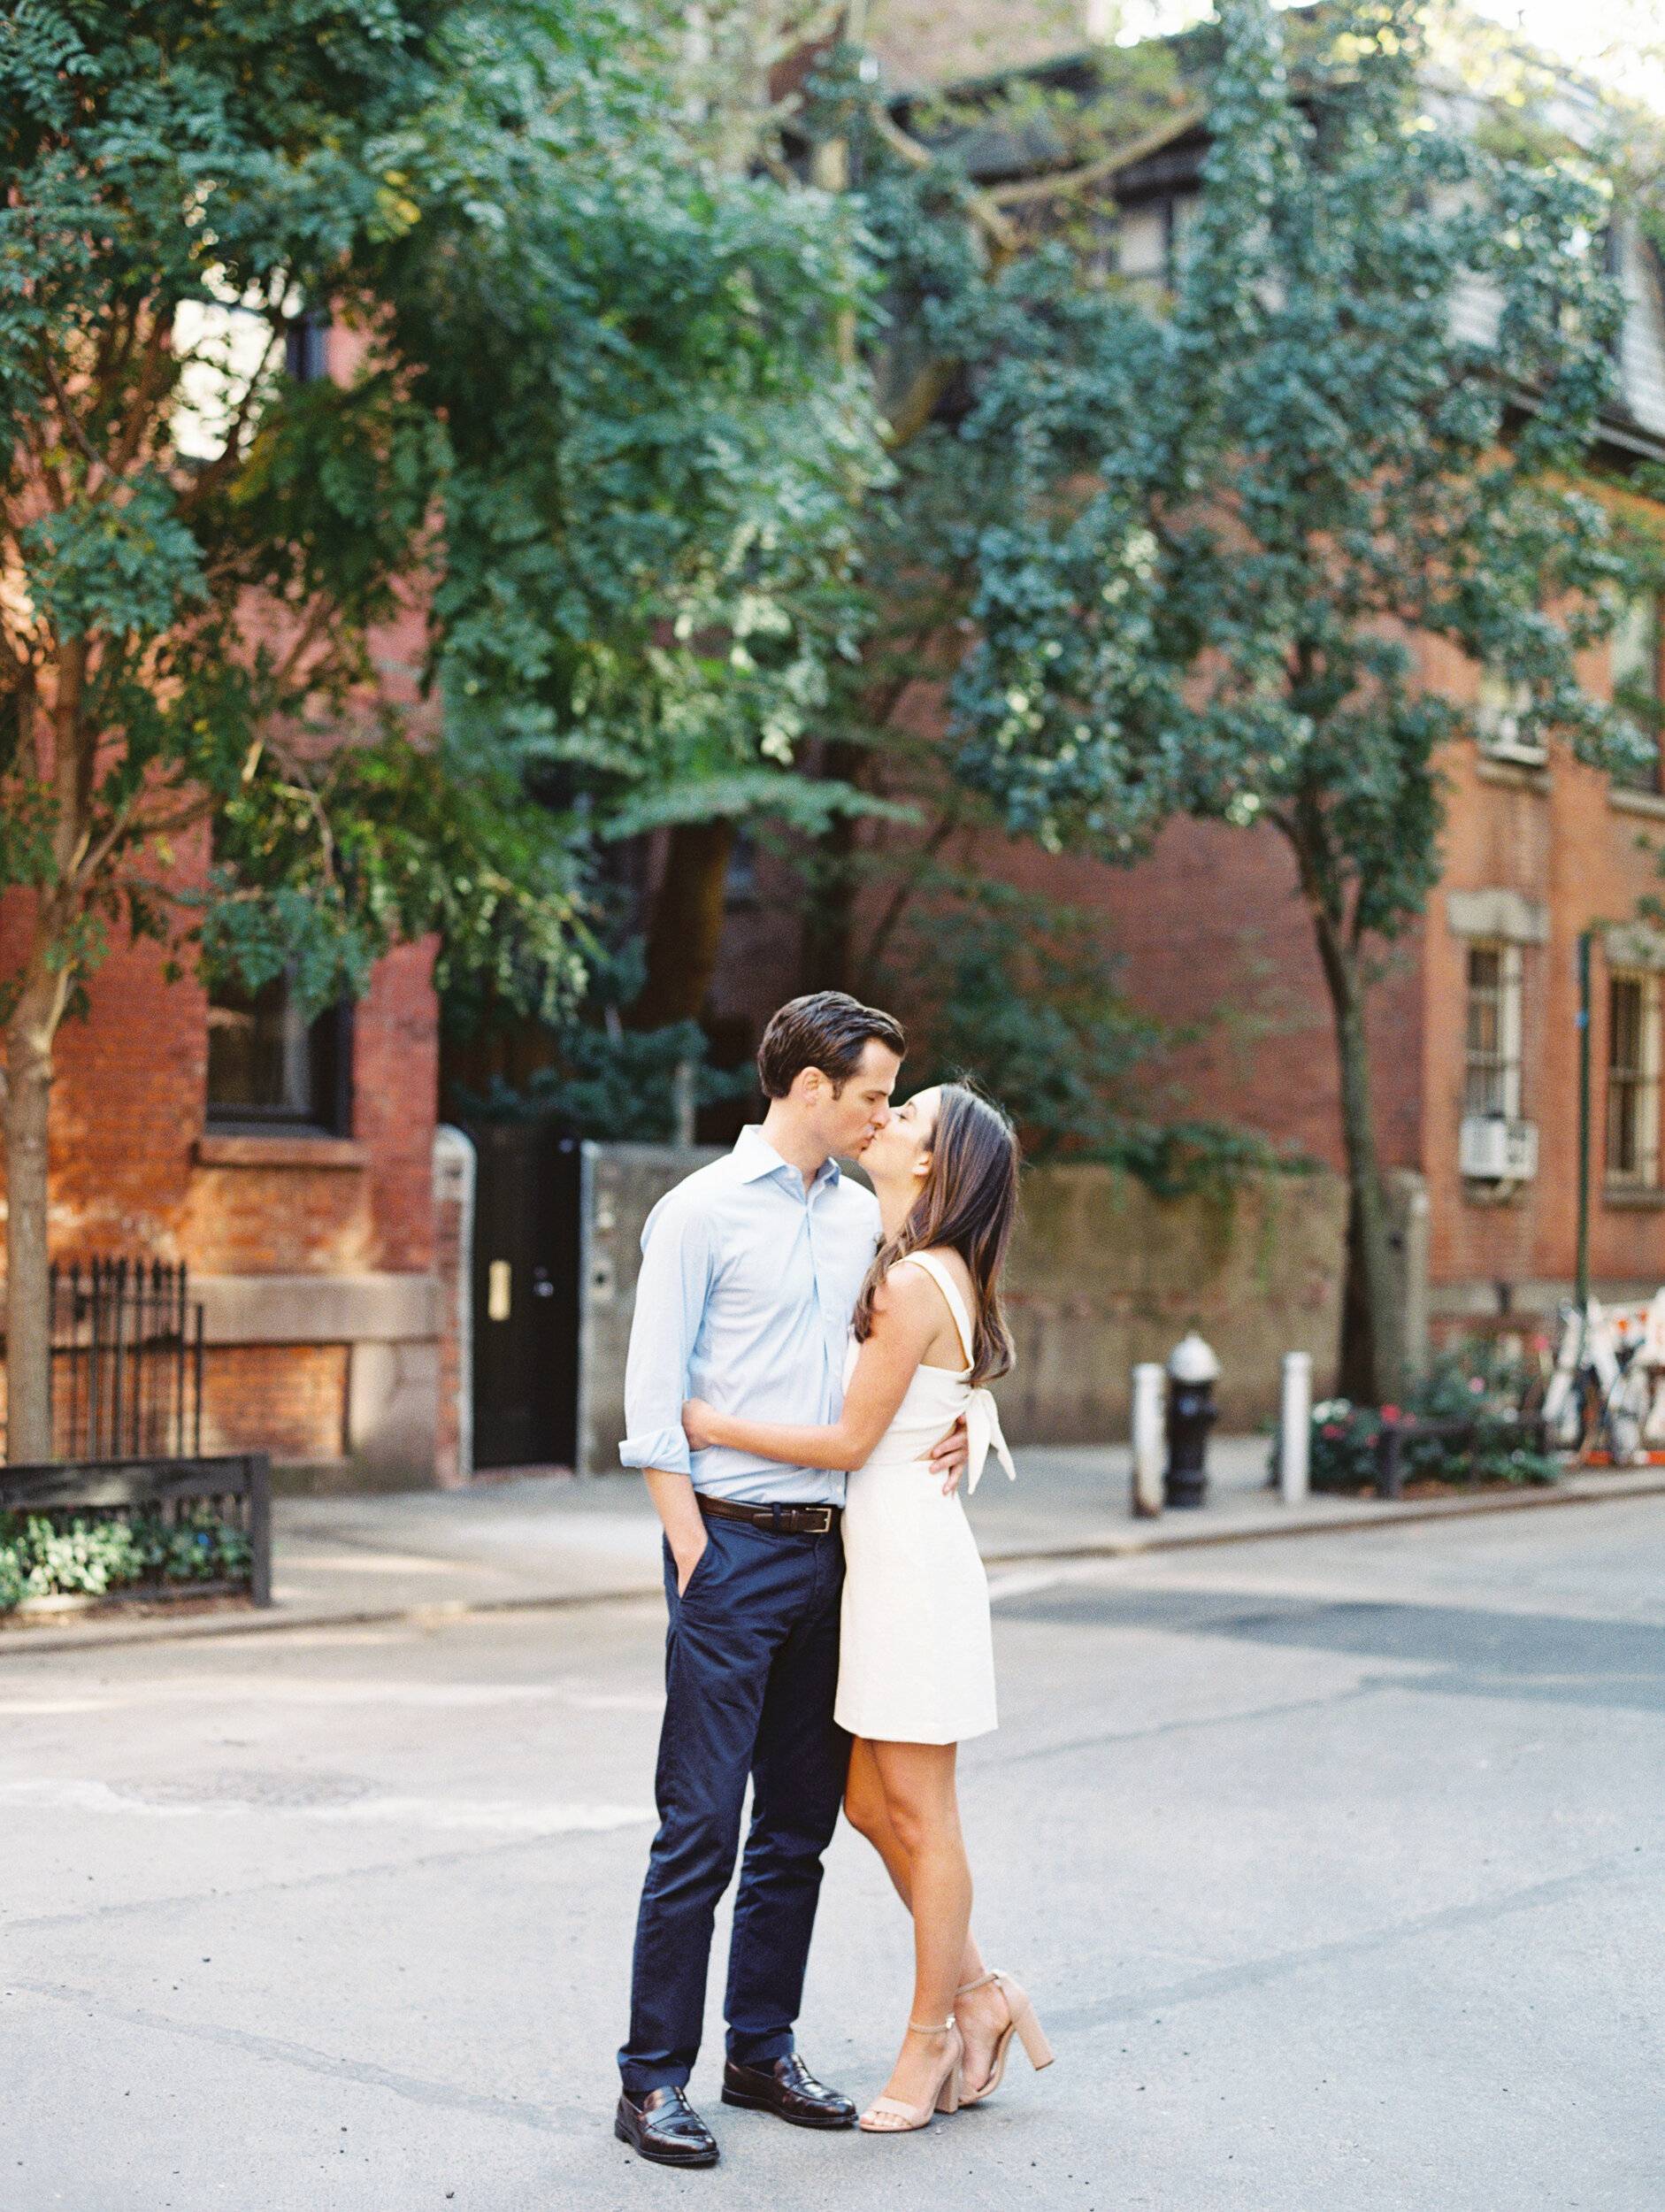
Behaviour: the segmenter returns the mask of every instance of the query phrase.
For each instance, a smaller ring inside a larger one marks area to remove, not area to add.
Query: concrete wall
[[[624,1434],[624,1379],[642,1228],[658,1196],[719,1154],[721,1148],[587,1143],[583,1147],[580,1241],[580,1340],[578,1432],[578,1471],[599,1473],[618,1471],[618,1446]]]
[[[1332,1175],[1247,1177],[1224,1192],[1161,1201],[1135,1179],[1114,1168],[1084,1165],[1032,1169],[1024,1178],[1023,1215],[1005,1279],[1006,1300],[1018,1354],[1017,1369],[997,1389],[1008,1436],[1015,1442],[1096,1442],[1126,1434],[1130,1368],[1138,1361],[1163,1360],[1188,1327],[1196,1325],[1220,1356],[1223,1372],[1217,1393],[1224,1427],[1242,1430],[1273,1415],[1281,1355],[1299,1348],[1313,1355],[1316,1388],[1329,1389],[1333,1380],[1344,1262],[1346,1187]]]
[[[1164,1357],[1189,1325],[1197,1325],[1219,1353],[1224,1371],[1219,1394],[1225,1426],[1242,1429],[1272,1416],[1280,1356],[1295,1348],[1313,1355],[1316,1389],[1332,1386],[1344,1256],[1346,1187],[1333,1175],[1248,1177],[1226,1194],[1158,1201],[1138,1180],[1109,1167],[1065,1166],[1030,1170],[1005,1289],[1019,1355],[1017,1371],[997,1388],[1005,1427],[1013,1442],[1098,1442],[1126,1432],[1129,1372],[1134,1361]],[[660,1194],[717,1154],[713,1148],[589,1144],[585,1147],[584,1292],[579,1418],[579,1466],[592,1473],[613,1471],[624,1427],[623,1381],[642,1225]]]

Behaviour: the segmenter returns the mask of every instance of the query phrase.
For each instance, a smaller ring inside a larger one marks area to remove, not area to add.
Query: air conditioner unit
[[[1535,1178],[1538,1161],[1538,1133],[1535,1124],[1493,1116],[1470,1116],[1462,1118],[1460,1135],[1460,1171],[1466,1178],[1493,1181],[1526,1181]]]
[[[1549,755],[1546,746],[1500,735],[1483,744],[1484,757],[1498,763],[1539,770],[1548,765]]]

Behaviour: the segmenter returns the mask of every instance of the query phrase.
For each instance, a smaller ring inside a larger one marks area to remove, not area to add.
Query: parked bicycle
[[[1582,1315],[1569,1301],[1560,1307],[1561,1333],[1555,1361],[1546,1385],[1542,1411],[1550,1444],[1588,1460],[1603,1454],[1615,1466],[1647,1463],[1651,1448],[1665,1444],[1665,1288],[1646,1305],[1606,1308],[1592,1297]]]

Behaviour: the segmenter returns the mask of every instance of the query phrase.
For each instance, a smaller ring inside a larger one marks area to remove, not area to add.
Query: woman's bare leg
[[[853,1740],[844,1803],[846,1816],[877,1850],[904,1906],[912,1910],[912,1877],[909,1859],[892,1824],[872,1743],[858,1737]]]
[[[847,1816],[877,1849],[904,1905],[912,1912],[913,1873],[910,1859],[892,1821],[873,1744],[859,1737],[853,1741],[845,1804]],[[991,2071],[995,2047],[1011,2016],[1000,1987],[989,1984],[957,1999],[953,2008],[965,2044],[965,2078],[970,2088],[979,2087]],[[980,1981],[986,1969],[968,1926],[956,1986]]]
[[[871,1747],[891,1832],[906,1863],[914,1924],[916,1970],[910,2022],[921,2024],[908,2032],[884,2094],[912,2106],[928,2101],[951,2040],[945,2024],[950,2022],[967,1940],[972,1883],[962,1839],[955,1787],[955,1745],[875,1743]]]

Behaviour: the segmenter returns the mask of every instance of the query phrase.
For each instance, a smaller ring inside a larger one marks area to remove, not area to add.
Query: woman
[[[1038,2068],[1052,2056],[1025,1996],[1008,1977],[986,1971],[970,1932],[971,1881],[959,1823],[955,1778],[957,1743],[997,1726],[986,1578],[954,1484],[938,1485],[927,1464],[931,1445],[962,1411],[969,1418],[971,1486],[991,1443],[1014,1474],[986,1379],[1007,1371],[1013,1357],[996,1286],[1017,1206],[1018,1150],[1012,1126],[999,1109],[964,1086],[947,1085],[920,1093],[888,1118],[862,1155],[880,1204],[885,1239],[857,1302],[842,1417],[835,1425],[808,1426],[738,1420],[696,1399],[684,1406],[684,1425],[695,1449],[718,1444],[795,1464],[851,1470],[843,1526],[846,1563],[836,1719],[854,1738],[845,1810],[879,1852],[915,1922],[916,1982],[909,2029],[886,2091],[860,2119],[867,2131],[911,2131],[997,2086],[1014,2032]]]

